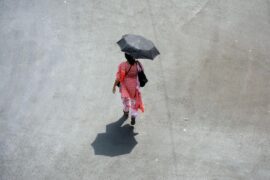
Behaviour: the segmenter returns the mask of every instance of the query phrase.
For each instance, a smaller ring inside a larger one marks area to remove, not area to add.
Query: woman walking
[[[116,86],[120,83],[119,90],[121,94],[121,97],[123,105],[123,112],[125,117],[128,118],[129,114],[130,111],[131,114],[131,125],[135,125],[135,121],[137,116],[138,116],[138,112],[139,108],[143,113],[144,111],[144,107],[143,105],[142,98],[140,90],[140,85],[138,77],[138,72],[143,70],[143,67],[140,62],[136,60],[131,56],[125,53],[125,56],[127,61],[122,62],[118,67],[118,70],[116,74],[116,79],[113,86],[113,92],[114,94],[116,90]]]

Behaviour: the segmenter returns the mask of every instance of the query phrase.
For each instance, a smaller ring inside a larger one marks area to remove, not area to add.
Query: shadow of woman
[[[111,157],[130,153],[136,145],[137,143],[135,136],[139,133],[134,133],[134,127],[129,125],[130,124],[124,124],[126,125],[122,126],[125,121],[127,118],[123,116],[118,120],[115,122],[106,125],[106,132],[104,133],[99,133],[96,138],[91,145],[94,149],[95,155],[100,155],[109,156]]]

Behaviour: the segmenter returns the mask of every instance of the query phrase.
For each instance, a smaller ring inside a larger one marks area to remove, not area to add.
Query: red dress
[[[135,63],[134,65],[131,65],[126,61],[119,64],[121,65],[118,66],[118,70],[116,74],[116,79],[120,81],[120,89],[121,97],[126,98],[135,99],[136,101],[136,105],[137,109],[139,109],[143,112],[144,112],[144,108],[141,95],[140,89],[140,85],[138,79],[138,70],[139,66]]]

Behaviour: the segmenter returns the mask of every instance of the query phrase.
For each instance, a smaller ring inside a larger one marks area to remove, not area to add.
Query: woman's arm
[[[122,63],[118,66],[118,70],[116,74],[116,78],[114,83],[113,86],[113,91],[112,89],[113,93],[115,93],[117,84],[120,82],[122,82],[125,76],[125,65],[126,64]]]
[[[117,84],[120,82],[118,79],[116,79],[113,85],[113,89],[112,92],[115,93]]]

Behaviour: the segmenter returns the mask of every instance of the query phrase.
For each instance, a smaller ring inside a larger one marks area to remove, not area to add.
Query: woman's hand
[[[119,82],[120,81],[116,79],[114,83],[112,91],[114,95],[116,91],[116,87]]]

